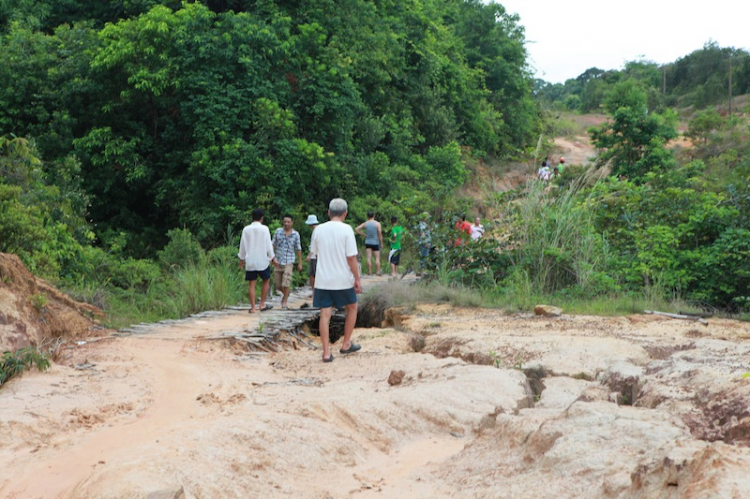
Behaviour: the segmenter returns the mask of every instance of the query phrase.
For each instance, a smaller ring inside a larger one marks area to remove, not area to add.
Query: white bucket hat
[[[305,224],[310,225],[318,225],[319,223],[317,218],[316,215],[312,214],[311,215],[310,214],[305,222]]]

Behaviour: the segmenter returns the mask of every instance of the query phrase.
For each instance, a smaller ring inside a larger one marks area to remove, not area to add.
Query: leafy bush
[[[39,371],[46,371],[50,366],[50,362],[46,356],[33,348],[29,347],[17,350],[16,352],[6,351],[0,360],[0,387],[14,376],[22,373],[24,369],[30,368],[35,364]]]
[[[158,259],[164,268],[184,268],[197,265],[201,262],[205,255],[198,241],[188,229],[171,229],[167,234],[169,241],[162,251],[158,251]]]

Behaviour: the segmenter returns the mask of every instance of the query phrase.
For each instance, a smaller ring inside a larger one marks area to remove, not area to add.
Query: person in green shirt
[[[404,228],[398,224],[398,218],[395,216],[391,216],[391,222],[392,226],[391,231],[390,243],[391,249],[389,253],[389,260],[393,277],[398,277],[398,266],[400,262],[401,244]]]
[[[565,158],[561,157],[559,161],[559,164],[554,168],[554,172],[553,172],[555,177],[559,175],[560,174],[562,174],[565,168]]]

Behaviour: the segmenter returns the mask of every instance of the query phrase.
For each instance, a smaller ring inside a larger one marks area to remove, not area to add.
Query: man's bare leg
[[[250,313],[254,313],[256,310],[255,302],[256,296],[256,280],[248,281],[249,297],[251,309],[250,307]]]
[[[319,332],[323,350],[323,358],[324,360],[329,358],[331,354],[330,350],[329,333],[329,326],[333,308],[331,307],[320,309]],[[346,328],[346,322],[345,324],[345,330]]]
[[[380,276],[381,274],[380,253],[380,251],[374,251],[374,256],[376,268],[376,275]]]
[[[372,276],[372,255],[373,251],[370,247],[366,249],[366,254],[368,270],[368,274]]]
[[[282,299],[281,304],[282,308],[286,308],[287,306],[287,301],[290,294],[290,288],[288,287],[283,287],[281,288],[282,294]]]
[[[348,350],[351,345],[351,339],[356,322],[358,310],[358,303],[354,303],[346,306],[346,316],[344,328],[344,337],[341,346],[341,350]],[[322,326],[321,328],[321,338],[322,336]],[[321,324],[322,322],[322,313],[321,315]]]
[[[260,304],[261,309],[265,308],[266,304],[266,300],[270,287],[270,279],[266,279],[262,281]],[[253,297],[255,292],[253,287]]]

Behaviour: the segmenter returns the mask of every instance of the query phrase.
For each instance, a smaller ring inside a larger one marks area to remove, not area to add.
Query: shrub
[[[23,370],[32,367],[35,363],[39,371],[46,371],[50,366],[50,362],[46,356],[33,348],[29,347],[20,349],[15,352],[5,351],[0,362],[0,387],[13,377],[23,372]]]
[[[194,235],[187,229],[172,229],[167,234],[169,242],[162,250],[158,252],[158,259],[162,266],[166,268],[184,268],[188,266],[199,264],[204,257],[204,252]]]

